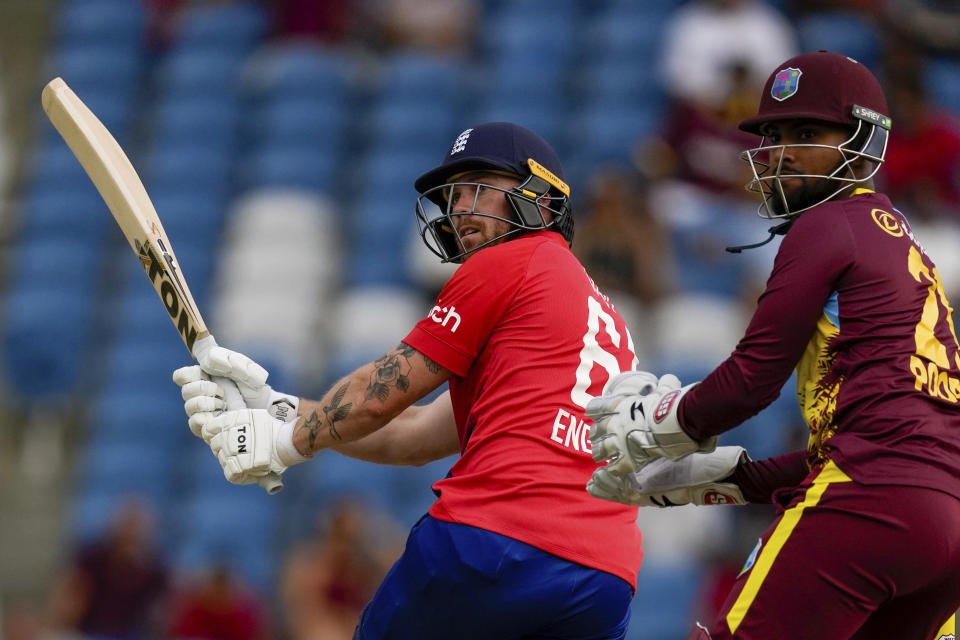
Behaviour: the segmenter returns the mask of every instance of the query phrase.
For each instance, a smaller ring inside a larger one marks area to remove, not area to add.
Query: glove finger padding
[[[602,395],[594,398],[589,401],[585,409],[585,415],[596,423],[607,416],[614,414],[622,401],[627,397],[635,395],[645,395],[657,389],[657,377],[651,373],[647,372],[630,371],[615,376],[607,384]]]
[[[632,395],[636,394],[645,395],[657,389],[658,383],[658,377],[652,373],[644,371],[630,371],[621,373],[610,380],[604,389],[603,395]]]
[[[644,496],[637,492],[629,475],[622,475],[611,473],[607,467],[599,467],[593,474],[586,487],[588,492],[594,497],[605,500],[633,506],[641,506]]]
[[[200,366],[196,365],[189,365],[177,369],[173,372],[172,377],[173,381],[179,386],[183,387],[184,385],[202,380],[210,380],[209,375],[204,372]]]
[[[192,382],[188,382],[181,387],[181,394],[186,406],[191,400],[195,400],[199,398],[207,398],[213,401],[219,401],[222,407],[224,404],[224,389],[218,384],[214,382],[206,380],[199,380]]]
[[[271,390],[266,383],[269,374],[265,369],[244,354],[221,347],[213,340],[211,335],[196,342],[194,348],[194,354],[203,371],[210,375],[229,378],[236,383],[247,407],[264,410],[267,406]]]

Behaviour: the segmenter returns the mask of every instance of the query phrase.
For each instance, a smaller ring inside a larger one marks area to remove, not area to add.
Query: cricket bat
[[[42,91],[42,106],[49,119],[67,144],[103,198],[133,251],[141,262],[149,279],[191,356],[195,357],[215,344],[194,300],[159,217],[137,173],[119,144],[102,123],[76,95],[61,77],[49,82]],[[214,379],[224,389],[226,409],[243,408],[243,400],[234,382],[225,378]],[[279,475],[272,473],[260,479],[259,484],[272,495],[283,487]]]

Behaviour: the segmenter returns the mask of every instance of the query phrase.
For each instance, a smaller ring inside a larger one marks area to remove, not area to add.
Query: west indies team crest
[[[796,68],[787,68],[778,72],[775,77],[771,89],[771,96],[778,101],[783,101],[792,96],[797,92],[800,78],[802,71]]]

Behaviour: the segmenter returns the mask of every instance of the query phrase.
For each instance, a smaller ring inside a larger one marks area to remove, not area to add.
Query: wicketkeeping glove
[[[299,453],[293,442],[293,430],[296,420],[284,422],[272,416],[265,410],[244,409],[224,412],[205,422],[202,428],[202,436],[220,462],[227,480],[236,484],[247,484],[259,481],[260,477],[273,473],[279,476],[290,466],[303,462],[310,458]]]
[[[747,504],[740,489],[731,478],[739,463],[751,460],[745,449],[738,446],[723,446],[709,453],[694,453],[678,460],[663,458],[655,459],[635,473],[621,475],[609,472],[608,467],[601,467],[596,470],[587,485],[587,491],[595,497],[628,505],[665,507],[689,504],[702,505]]]
[[[651,389],[651,379],[657,378],[648,372],[627,372],[617,376],[609,382],[602,395],[588,402],[585,413],[593,422],[590,433],[592,456],[596,462],[607,461],[608,472],[623,475],[637,471],[656,458],[663,457],[678,459],[696,451],[712,452],[716,445],[715,437],[699,443],[687,436],[680,426],[677,413],[681,398],[697,383],[682,387],[678,378],[670,374],[664,375]]]

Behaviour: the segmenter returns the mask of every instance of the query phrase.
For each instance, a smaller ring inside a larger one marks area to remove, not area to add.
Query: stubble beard
[[[786,208],[784,204],[784,200],[779,193],[775,188],[770,198],[770,209],[778,216],[795,213],[806,209],[832,197],[845,183],[835,179],[807,178],[796,178],[802,181],[800,185],[790,190],[784,189],[786,202]]]

